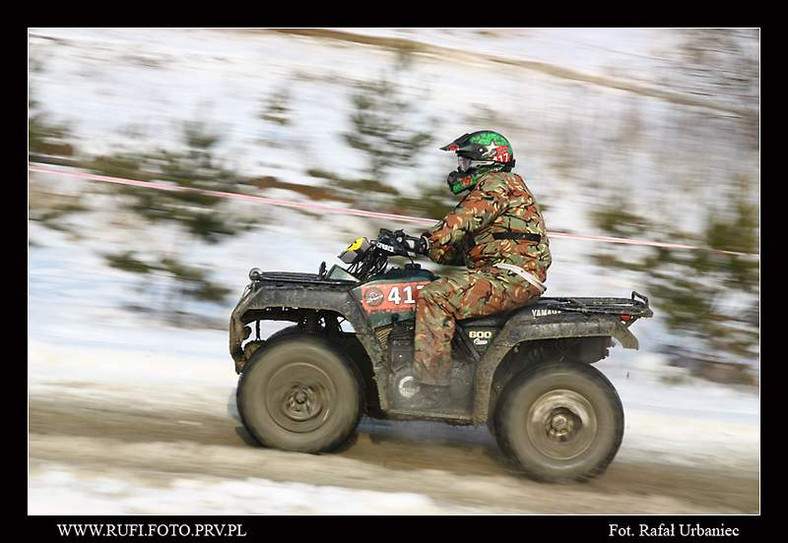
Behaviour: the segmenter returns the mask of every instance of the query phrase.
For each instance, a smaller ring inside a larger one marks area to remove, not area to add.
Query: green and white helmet
[[[491,130],[483,130],[464,134],[440,149],[455,152],[458,158],[458,167],[456,171],[450,173],[447,182],[452,193],[458,194],[475,186],[480,176],[491,171],[509,171],[514,167],[515,161],[511,144],[503,135]]]

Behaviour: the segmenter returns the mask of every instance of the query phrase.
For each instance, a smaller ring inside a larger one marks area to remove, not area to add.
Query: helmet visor
[[[458,171],[463,173],[469,170],[471,166],[471,159],[467,157],[458,156]]]

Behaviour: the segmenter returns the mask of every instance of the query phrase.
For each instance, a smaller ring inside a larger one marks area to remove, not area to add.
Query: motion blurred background
[[[517,167],[541,205],[550,233],[554,262],[547,280],[550,296],[629,296],[632,289],[649,296],[656,316],[633,327],[642,344],[638,353],[616,351],[601,367],[618,385],[625,401],[698,408],[715,402],[749,424],[740,435],[748,469],[757,473],[759,354],[759,98],[760,46],[758,29],[451,28],[239,29],[30,28],[29,33],[29,296],[31,431],[31,512],[71,511],[74,469],[61,466],[41,435],[56,433],[43,415],[70,397],[81,411],[85,399],[182,407],[187,412],[224,408],[235,378],[226,343],[227,322],[251,267],[314,272],[322,260],[331,264],[351,240],[390,226],[418,233],[418,225],[309,209],[310,203],[438,219],[456,204],[443,182],[457,162],[437,149],[463,133],[486,128],[502,132],[513,144]],[[153,184],[267,197],[305,204],[302,209],[153,189]],[[604,236],[696,246],[695,250],[581,240],[568,235]],[[86,180],[80,172],[142,181],[138,188]],[[709,430],[705,453],[737,441]],[[108,511],[162,511],[161,502]],[[93,487],[77,498],[81,503],[100,492]],[[643,450],[661,447],[643,434]],[[757,508],[757,483],[746,508]],[[77,424],[72,439],[85,438]],[[686,450],[686,432],[677,443]]]

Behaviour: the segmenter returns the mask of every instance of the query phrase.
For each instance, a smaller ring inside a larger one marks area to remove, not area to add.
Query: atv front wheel
[[[602,373],[587,364],[562,362],[540,365],[524,371],[507,385],[494,415],[495,436],[503,452],[517,462],[526,474],[535,479],[547,482],[590,479],[604,471],[617,453],[623,437],[624,416],[620,398],[612,385]]]
[[[354,365],[325,339],[311,335],[299,335],[295,337],[283,338],[253,356],[240,379],[237,392],[238,411],[247,430],[264,446],[278,449],[311,453],[331,450],[345,442],[357,426],[362,410],[360,386]]]

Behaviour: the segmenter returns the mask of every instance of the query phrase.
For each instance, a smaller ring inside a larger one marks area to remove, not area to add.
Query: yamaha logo
[[[549,309],[536,309],[532,310],[532,316],[535,317],[540,317],[544,316],[560,314],[562,312],[561,311]]]
[[[374,306],[380,305],[384,301],[384,296],[380,289],[372,287],[367,290],[365,297],[365,301],[367,305]]]

